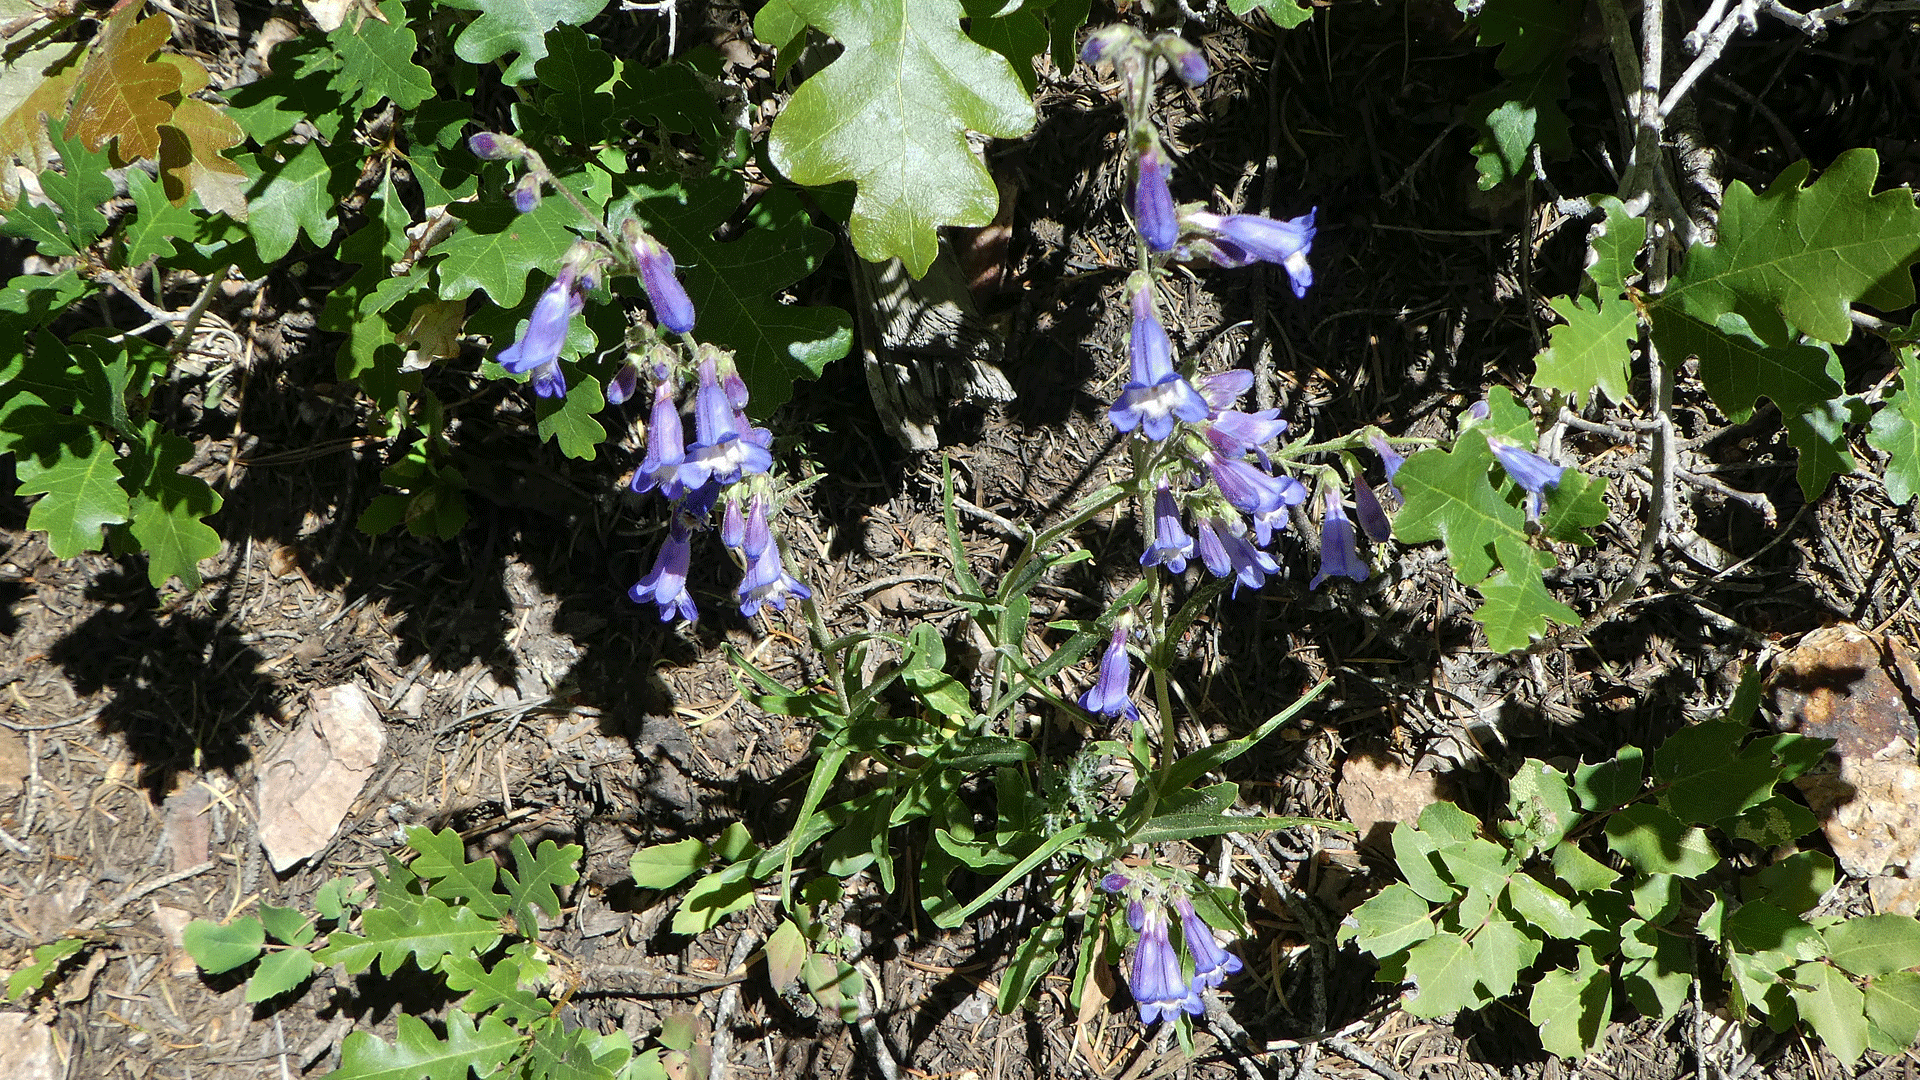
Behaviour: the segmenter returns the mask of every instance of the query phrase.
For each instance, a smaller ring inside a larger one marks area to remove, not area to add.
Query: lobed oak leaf
[[[249,213],[245,193],[250,178],[240,165],[222,152],[244,141],[245,136],[238,124],[220,109],[204,101],[192,98],[181,101],[168,124],[162,126],[159,162],[162,184],[170,202],[179,207],[196,193],[207,210],[245,221]]]
[[[97,150],[114,141],[118,159],[158,158],[161,125],[168,123],[181,97],[182,77],[180,66],[153,57],[171,36],[172,20],[164,14],[136,22],[139,5],[129,5],[113,13],[104,23],[79,74],[80,88],[73,102],[71,131],[90,149]]]

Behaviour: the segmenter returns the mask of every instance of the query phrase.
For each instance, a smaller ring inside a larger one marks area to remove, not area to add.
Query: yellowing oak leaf
[[[1035,110],[1007,59],[970,40],[961,30],[962,6],[955,0],[793,0],[791,7],[809,23],[833,35],[846,49],[830,66],[801,85],[772,128],[769,149],[774,165],[797,183],[820,186],[852,178],[859,185],[849,232],[856,250],[870,261],[899,256],[916,278],[924,275],[936,254],[938,225],[986,225],[996,214],[999,191],[968,143],[967,130],[1005,139],[1025,134],[1035,124]]]
[[[153,57],[171,35],[172,21],[165,14],[136,22],[139,4],[128,4],[107,17],[79,74],[80,89],[73,104],[71,133],[90,150],[99,150],[110,141],[116,141],[116,155],[121,161],[158,158],[161,139],[160,127],[172,117],[183,85],[180,66]]]
[[[166,196],[175,205],[183,205],[191,194],[198,193],[205,209],[244,221],[248,214],[244,193],[250,179],[240,165],[221,152],[244,141],[245,136],[239,126],[220,108],[191,97],[178,104],[169,123],[162,127],[159,163]]]

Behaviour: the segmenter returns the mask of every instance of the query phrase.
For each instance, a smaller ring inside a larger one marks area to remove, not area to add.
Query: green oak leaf
[[[1654,320],[1654,340],[1664,363],[1674,365],[1690,356],[1698,358],[1700,379],[1717,406],[1736,424],[1751,417],[1756,397],[1770,398],[1789,417],[1839,395],[1843,388],[1829,372],[1830,350],[1797,341],[1775,314],[1760,312],[1724,312],[1708,323],[1681,311],[1661,309]]]
[[[802,201],[784,186],[770,189],[748,217],[753,227],[727,243],[715,240],[713,231],[736,212],[746,191],[738,177],[713,176],[666,183],[639,182],[608,210],[611,223],[631,214],[674,253],[698,319],[697,334],[704,340],[731,349],[751,395],[751,412],[762,418],[788,398],[794,380],[817,377],[827,363],[846,354],[852,342],[850,315],[837,307],[780,304],[776,294],[815,270],[833,243],[830,235],[812,225]]]
[[[1785,418],[1787,441],[1798,451],[1796,478],[1805,498],[1810,502],[1818,498],[1835,475],[1851,475],[1857,471],[1857,462],[1848,448],[1848,427],[1866,422],[1870,410],[1855,396],[1849,396],[1819,403],[1802,414]]]
[[[509,846],[515,865],[514,871],[500,870],[500,881],[509,894],[509,902],[523,936],[532,937],[538,927],[533,911],[536,907],[550,916],[559,914],[562,905],[554,887],[574,884],[580,877],[577,865],[584,851],[579,845],[558,846],[551,840],[542,841],[537,849],[530,849],[523,837],[516,835]]]
[[[1646,239],[1647,225],[1645,218],[1630,216],[1620,200],[1612,196],[1602,196],[1595,201],[1606,215],[1598,233],[1590,239],[1591,261],[1585,272],[1601,299],[1615,299],[1624,295],[1628,279],[1637,273],[1636,261]]]
[[[528,272],[537,269],[552,271],[577,237],[571,229],[581,224],[580,214],[562,197],[546,197],[531,213],[519,214],[510,203],[493,201],[450,206],[448,211],[463,219],[464,226],[435,250],[439,253],[440,299],[464,299],[477,290],[484,290],[495,305],[504,308],[517,308],[525,295]]]
[[[62,962],[83,950],[88,943],[86,938],[69,937],[36,947],[32,952],[33,962],[24,965],[9,975],[6,986],[6,1000],[17,1000],[40,989],[47,979]]]
[[[174,239],[192,236],[199,228],[200,216],[189,206],[173,206],[165,194],[161,182],[139,170],[128,172],[128,192],[135,205],[135,214],[121,226],[120,239],[123,246],[122,265],[129,269],[142,266],[151,260],[172,256],[176,250]]]
[[[573,459],[590,461],[595,459],[598,446],[606,439],[606,431],[594,417],[606,404],[599,380],[582,372],[561,399],[537,398],[535,404],[538,433],[543,440],[554,439],[564,455]]]
[[[816,187],[853,179],[859,187],[848,232],[857,252],[872,261],[898,256],[916,279],[925,274],[937,252],[939,225],[986,225],[995,215],[999,198],[993,179],[968,144],[967,130],[998,138],[1014,138],[1029,132],[1037,119],[1034,106],[1005,58],[968,39],[961,29],[963,10],[958,0],[794,0],[793,8],[810,23],[836,38],[846,50],[826,68],[803,83],[774,123],[767,149],[774,166],[795,182]]]
[[[188,590],[196,590],[202,583],[198,562],[218,555],[222,546],[221,536],[203,520],[220,511],[224,499],[203,480],[179,471],[192,457],[194,445],[186,439],[160,430],[149,422],[146,433],[151,442],[135,446],[135,452],[126,460],[125,471],[135,490],[130,502],[130,531],[149,555],[148,576],[155,588],[176,577]]]
[[[1565,391],[1577,403],[1583,402],[1589,392],[1596,387],[1615,403],[1627,401],[1631,354],[1630,347],[1638,333],[1638,314],[1631,304],[1621,299],[1588,300],[1579,296],[1556,296],[1549,305],[1565,322],[1549,329],[1549,347],[1536,356],[1535,386]]]
[[[477,1021],[458,1009],[450,1010],[445,1022],[447,1040],[441,1041],[424,1021],[402,1012],[396,1019],[396,1039],[391,1045],[364,1031],[352,1032],[342,1041],[340,1067],[328,1076],[334,1080],[465,1080],[470,1074],[487,1076],[521,1051],[527,1035],[492,1014]]]
[[[481,17],[460,31],[454,50],[460,58],[474,64],[487,64],[509,52],[518,52],[516,59],[506,67],[502,77],[509,85],[535,78],[535,64],[547,55],[546,34],[559,24],[581,26],[600,14],[609,0],[445,0],[448,7],[481,12]]]
[[[1857,148],[1841,154],[1813,184],[1805,184],[1811,167],[1805,160],[1787,166],[1760,196],[1740,181],[1727,185],[1715,245],[1696,244],[1658,302],[1661,309],[1677,309],[1706,324],[1755,300],[1776,308],[1792,326],[1822,341],[1841,344],[1851,336],[1850,305],[1858,301],[1888,312],[1911,305],[1916,297],[1909,270],[1920,258],[1920,208],[1907,188],[1893,188],[1872,194],[1879,163],[1875,151]]]
[[[1524,649],[1536,638],[1544,635],[1548,621],[1577,626],[1581,621],[1579,614],[1549,594],[1541,577],[1539,564],[1526,546],[1505,536],[1494,541],[1504,569],[1475,586],[1484,599],[1481,607],[1472,614],[1473,620],[1482,624],[1490,648],[1497,652],[1511,652]]]
[[[350,975],[364,972],[378,959],[380,974],[390,976],[411,958],[422,971],[431,971],[446,955],[484,954],[499,943],[501,926],[465,905],[451,906],[435,897],[424,897],[402,908],[384,902],[366,910],[362,917],[362,935],[336,932],[314,956],[322,964],[340,964]]]
[[[273,69],[254,82],[223,91],[228,103],[224,111],[249,136],[263,147],[285,137],[304,121],[311,123],[323,139],[333,143],[349,119],[349,111],[356,120],[360,110],[351,108],[333,83],[341,61],[336,51],[316,36],[287,41],[273,48]]]
[[[1575,891],[1589,893],[1607,889],[1619,878],[1620,874],[1586,853],[1574,841],[1564,840],[1553,849],[1551,860],[1555,876]]]
[[[1486,580],[1499,565],[1494,549],[1496,539],[1524,537],[1524,510],[1509,503],[1494,486],[1488,473],[1495,460],[1485,438],[1471,431],[1459,438],[1452,450],[1429,449],[1412,454],[1400,468],[1395,477],[1406,503],[1394,520],[1394,536],[1403,543],[1414,544],[1443,539],[1457,579],[1474,586]]]
[[[1920,350],[1908,346],[1900,350],[1900,387],[1886,399],[1884,406],[1873,418],[1866,437],[1869,444],[1888,456],[1884,479],[1889,498],[1897,505],[1904,505],[1920,493]]]
[[[104,526],[128,522],[130,512],[129,497],[120,484],[121,475],[117,452],[110,442],[94,442],[83,451],[61,443],[51,464],[43,466],[37,461],[23,458],[15,463],[21,482],[16,495],[42,495],[29,512],[27,527],[47,532],[49,549],[59,558],[69,558],[101,547]]]
[[[1034,59],[1049,49],[1050,35],[1040,16],[1030,5],[999,15],[1007,5],[1000,0],[962,0],[969,22],[967,34],[972,40],[1005,57],[1019,78],[1026,93],[1032,96],[1037,86]]]
[[[1473,19],[1479,46],[1501,48],[1494,65],[1507,80],[1500,86],[1473,98],[1468,107],[1482,133],[1474,148],[1482,191],[1532,172],[1531,151],[1537,143],[1548,157],[1559,158],[1571,153],[1570,122],[1558,103],[1567,91],[1567,58],[1579,21],[1579,5],[1559,0],[1488,0]]]
[[[355,100],[360,107],[372,107],[385,97],[403,109],[412,109],[435,95],[430,73],[412,60],[419,47],[415,33],[408,25],[403,0],[388,0],[379,6],[381,19],[367,18],[356,28],[350,18],[328,36],[342,63],[332,82],[335,89]]]
[[[527,1024],[552,1013],[552,1006],[533,992],[519,986],[523,966],[511,957],[501,958],[490,971],[476,957],[469,955],[451,955],[441,964],[448,990],[467,993],[458,1005],[470,1014],[492,1013],[512,1023]]]
[[[1599,1045],[1611,1007],[1611,977],[1607,968],[1597,963],[1591,949],[1584,945],[1578,947],[1576,969],[1558,968],[1545,974],[1535,985],[1528,1005],[1528,1018],[1539,1028],[1542,1045],[1548,1052],[1567,1058],[1582,1058]]]
[[[305,231],[314,246],[325,246],[334,235],[337,219],[334,210],[340,190],[355,178],[344,170],[337,176],[333,159],[357,149],[351,143],[332,155],[317,142],[308,142],[278,162],[268,153],[235,155],[236,160],[252,182],[247,196],[249,209],[248,226],[260,261],[273,264],[290,252],[300,232]]]
[[[414,827],[407,830],[408,842],[419,854],[412,864],[412,870],[431,883],[427,895],[450,901],[462,902],[487,918],[497,918],[507,912],[506,900],[494,888],[498,866],[490,857],[470,862],[465,858],[465,844],[452,829],[444,829],[436,833],[421,827]]]
[[[1228,0],[1228,6],[1234,15],[1244,16],[1255,10],[1265,11],[1281,29],[1292,29],[1311,18],[1312,9],[1293,0]]]
[[[105,149],[90,152],[78,138],[70,139],[63,134],[65,121],[49,118],[45,132],[64,167],[45,169],[37,179],[51,206],[22,199],[0,216],[0,234],[35,240],[42,254],[54,258],[77,255],[104,232],[109,221],[98,207],[115,196],[115,188],[109,173],[112,164]]]
[[[537,100],[560,136],[578,145],[602,142],[615,115],[614,96],[602,89],[616,76],[614,59],[577,27],[562,25],[547,33],[548,54],[535,63]]]

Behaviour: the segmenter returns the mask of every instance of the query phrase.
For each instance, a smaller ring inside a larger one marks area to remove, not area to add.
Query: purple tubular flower
[[[631,398],[637,390],[639,372],[637,366],[631,363],[624,363],[614,374],[606,386],[605,397],[609,404],[620,404]]]
[[[685,461],[684,430],[681,417],[674,400],[672,387],[664,377],[655,383],[653,403],[647,430],[647,452],[629,484],[632,491],[642,493],[657,489],[668,499],[678,500],[687,493],[687,488],[679,478]]]
[[[758,560],[769,547],[774,546],[770,526],[767,518],[768,506],[765,495],[759,494],[750,499],[750,508],[745,519],[741,542],[739,548],[748,560]]]
[[[1393,484],[1398,470],[1405,461],[1405,457],[1393,450],[1384,438],[1377,436],[1370,436],[1369,441],[1372,447],[1381,458],[1388,483]]]
[[[1136,35],[1132,28],[1123,24],[1113,24],[1090,34],[1081,51],[1080,56],[1083,62],[1092,65],[1111,59],[1114,50]]]
[[[1137,721],[1139,714],[1129,695],[1131,677],[1129,658],[1126,647],[1127,630],[1123,627],[1116,627],[1101,661],[1095,685],[1078,699],[1079,704],[1090,712],[1111,717],[1123,715]]]
[[[1224,372],[1200,376],[1195,382],[1195,386],[1214,411],[1219,412],[1232,409],[1237,402],[1252,386],[1255,374],[1249,369],[1231,369]]]
[[[1302,501],[1304,495],[1295,491],[1299,484],[1288,477],[1276,477],[1253,463],[1241,459],[1226,457],[1216,451],[1208,451],[1203,458],[1222,494],[1234,508],[1250,514],[1266,513]]]
[[[1137,933],[1143,931],[1145,925],[1146,915],[1145,906],[1141,900],[1135,899],[1129,902],[1127,917],[1130,927]]]
[[[677,514],[671,523],[669,537],[660,550],[651,571],[629,590],[629,596],[636,603],[651,601],[657,605],[662,622],[670,621],[677,615],[691,622],[697,620],[697,610],[685,585],[690,563],[690,532],[685,522]]]
[[[724,545],[733,551],[741,551],[744,546],[746,530],[746,524],[737,499],[728,499],[723,511],[720,535]]]
[[[1202,519],[1196,522],[1195,535],[1198,555],[1210,573],[1217,578],[1226,577],[1234,568],[1221,537],[1215,526],[1215,519]]]
[[[1344,513],[1340,492],[1331,486],[1325,492],[1326,513],[1323,522],[1320,571],[1309,583],[1309,590],[1315,590],[1330,577],[1346,577],[1356,582],[1364,582],[1369,576],[1368,568],[1358,555],[1354,526]]]
[[[1383,543],[1391,537],[1391,524],[1379,499],[1364,477],[1356,476],[1353,481],[1353,490],[1355,506],[1355,517],[1363,530],[1376,543]]]
[[[1183,573],[1194,550],[1194,539],[1183,529],[1180,508],[1167,485],[1163,484],[1156,489],[1153,520],[1153,539],[1141,556],[1141,566],[1166,565],[1174,574]]]
[[[1286,270],[1296,297],[1303,297],[1314,280],[1307,258],[1316,232],[1317,207],[1301,217],[1279,220],[1257,215],[1218,215],[1202,212],[1189,215],[1189,222],[1214,234],[1216,241],[1209,255],[1218,266],[1238,266],[1257,261],[1280,265]]]
[[[1155,316],[1150,288],[1144,286],[1135,291],[1132,298],[1133,320],[1129,346],[1131,379],[1109,410],[1109,420],[1119,430],[1126,433],[1138,428],[1152,441],[1164,440],[1172,431],[1175,419],[1193,422],[1204,420],[1211,411],[1204,397],[1172,367],[1171,341]]]
[[[759,612],[763,605],[769,605],[783,612],[789,599],[806,599],[811,597],[810,589],[787,573],[782,563],[778,544],[769,540],[757,556],[753,557],[738,590],[742,615],[749,617]],[[750,520],[748,529],[750,543],[753,527]]]
[[[1154,905],[1143,913],[1143,926],[1135,950],[1128,984],[1144,1023],[1176,1018],[1182,1010],[1192,1015],[1200,1015],[1205,1011],[1196,989],[1189,984],[1183,972],[1179,954],[1172,947],[1165,909]]]
[[[722,492],[724,485],[715,480],[709,479],[698,487],[686,490],[677,503],[678,511],[694,520],[704,520],[710,515]]]
[[[1169,187],[1170,165],[1157,145],[1149,145],[1139,153],[1133,206],[1136,229],[1152,250],[1164,252],[1171,249],[1180,235],[1174,202]]]
[[[559,375],[556,362],[565,343],[570,321],[584,309],[578,271],[565,267],[538,299],[526,326],[513,344],[499,353],[496,359],[503,368],[513,374],[535,373],[535,390],[542,397],[564,396],[564,382]],[[543,366],[552,369],[543,373],[539,371]],[[558,385],[557,391],[548,392],[554,384]]]
[[[534,368],[531,373],[531,384],[537,396],[543,398],[564,398],[566,393],[566,385],[564,377],[557,362],[549,362]]]
[[[758,442],[742,438],[737,425],[736,414],[718,382],[714,359],[710,355],[701,361],[695,402],[696,440],[680,470],[679,480],[689,488],[699,487],[710,479],[724,485],[736,483],[744,474],[765,474],[772,465],[771,453]]]
[[[639,267],[643,287],[654,309],[655,317],[663,327],[677,334],[689,334],[695,325],[695,311],[690,299],[676,274],[673,257],[664,245],[648,234],[640,232],[633,244],[634,255]]]
[[[1566,470],[1541,456],[1499,436],[1488,435],[1487,440],[1497,460],[1510,477],[1533,497],[1558,486]]]
[[[1125,890],[1131,883],[1131,879],[1121,872],[1110,872],[1101,879],[1100,887],[1109,894],[1117,894]]]
[[[1187,952],[1193,958],[1195,967],[1193,986],[1197,989],[1217,987],[1229,976],[1243,970],[1244,964],[1240,959],[1220,946],[1214,936],[1213,929],[1195,911],[1187,898],[1181,896],[1174,899],[1173,905],[1181,917],[1184,941]]]
[[[1257,456],[1264,467],[1270,467],[1270,459],[1262,447],[1288,429],[1287,421],[1277,419],[1279,410],[1274,408],[1253,414],[1224,408],[1216,412],[1205,433],[1209,441],[1221,454],[1237,459],[1251,453]]]
[[[1188,86],[1197,87],[1204,83],[1210,74],[1205,58],[1197,47],[1173,34],[1163,34],[1155,39],[1155,43],[1161,53],[1168,61],[1176,75]]]
[[[1243,587],[1257,590],[1263,586],[1268,576],[1279,573],[1278,564],[1268,554],[1256,547],[1239,533],[1227,532],[1221,536],[1221,542],[1227,554],[1229,564],[1236,578],[1234,595]]]

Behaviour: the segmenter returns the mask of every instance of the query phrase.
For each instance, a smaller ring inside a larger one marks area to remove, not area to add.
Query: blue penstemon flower
[[[1188,245],[1189,255],[1225,268],[1241,267],[1257,262],[1265,262],[1281,266],[1287,273],[1295,296],[1302,299],[1314,281],[1308,258],[1317,229],[1316,208],[1301,216],[1285,220],[1256,215],[1221,215],[1201,210],[1191,210],[1184,215],[1182,223],[1199,234]]]
[[[1171,251],[1179,236],[1179,224],[1170,188],[1170,166],[1157,140],[1149,131],[1148,137],[1138,154],[1133,206],[1136,229],[1149,248],[1158,252]]]
[[[1150,875],[1137,878],[1115,871],[1102,877],[1100,887],[1106,892],[1127,898],[1126,918],[1129,926],[1138,934],[1127,971],[1127,982],[1143,1023],[1205,1014],[1201,992],[1222,985],[1227,977],[1244,969],[1243,961],[1221,946],[1212,927],[1198,913],[1187,896],[1176,888],[1167,897],[1165,884]],[[1173,944],[1168,905],[1181,921],[1180,946]],[[1192,976],[1187,976],[1183,953],[1192,960]]]
[[[1142,566],[1164,565],[1175,574],[1183,573],[1194,552],[1194,539],[1182,526],[1180,508],[1169,486],[1163,482],[1156,489],[1154,505],[1152,538],[1140,560]]]
[[[1367,565],[1358,555],[1355,530],[1352,522],[1345,514],[1341,494],[1336,487],[1329,485],[1325,490],[1325,510],[1321,547],[1321,563],[1319,573],[1309,582],[1309,590],[1316,589],[1330,577],[1346,577],[1356,582],[1364,582],[1369,576]]]
[[[663,622],[670,621],[676,616],[692,621],[697,620],[697,609],[687,589],[687,581],[691,558],[691,530],[683,515],[677,513],[672,516],[668,538],[657,555],[652,570],[629,590],[629,596],[636,603],[652,602],[656,604]]]
[[[1155,315],[1151,287],[1142,275],[1135,275],[1131,303],[1133,315],[1129,344],[1131,378],[1109,411],[1109,419],[1116,429],[1128,433],[1138,428],[1148,439],[1163,441],[1171,434],[1176,419],[1191,422],[1205,420],[1210,411],[1207,401],[1173,366],[1171,341]]]
[[[554,280],[538,299],[527,323],[513,344],[499,353],[495,360],[511,374],[529,374],[536,394],[545,398],[564,397],[567,386],[558,366],[559,354],[565,345],[571,320],[584,309],[584,293],[595,286],[597,270],[594,249],[586,245],[576,245],[566,258]]]
[[[1487,441],[1501,467],[1526,493],[1526,511],[1529,522],[1539,518],[1545,493],[1558,487],[1567,470],[1503,437],[1488,434]]]
[[[1128,630],[1124,624],[1113,629],[1109,645],[1102,656],[1095,685],[1078,698],[1079,704],[1090,712],[1111,717],[1122,716],[1137,720],[1140,714],[1130,698],[1131,680],[1130,663],[1126,645]]]
[[[653,307],[656,321],[670,332],[683,335],[691,333],[695,323],[695,309],[677,274],[673,256],[664,245],[641,229],[637,223],[630,219],[623,224],[623,238],[631,248],[643,287]]]
[[[715,349],[702,345],[695,399],[696,441],[689,449],[679,475],[680,482],[691,488],[697,488],[711,479],[723,485],[737,482],[743,475],[766,473],[772,465],[771,453],[758,440],[745,438],[738,425],[738,415],[719,381]]]

